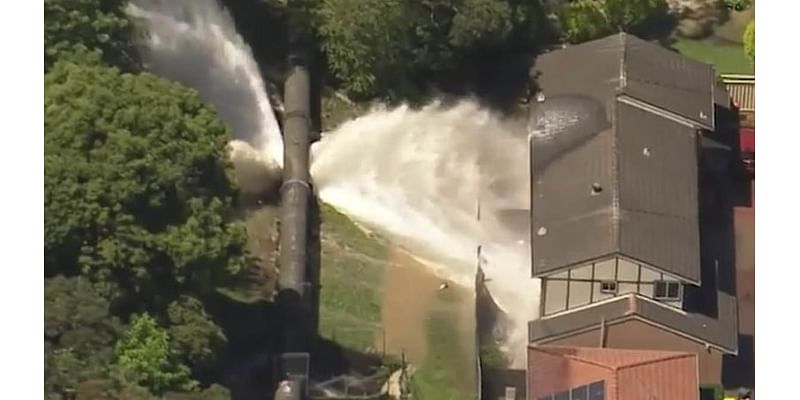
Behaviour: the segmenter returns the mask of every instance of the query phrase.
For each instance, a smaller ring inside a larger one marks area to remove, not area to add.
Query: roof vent
[[[539,236],[543,236],[547,234],[547,230],[546,227],[540,227],[537,232],[538,237]]]
[[[649,149],[650,148],[644,147],[642,153],[645,157],[649,157],[651,154],[651,153]]]
[[[598,183],[596,182],[592,184],[591,189],[591,193],[593,196],[596,195],[600,194],[602,191],[603,190],[601,185]]]
[[[543,92],[538,92],[536,95],[536,101],[539,103],[541,103],[545,101],[545,96]]]

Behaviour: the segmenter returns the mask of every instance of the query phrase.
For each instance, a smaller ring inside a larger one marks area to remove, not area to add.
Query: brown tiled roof
[[[735,297],[720,291],[718,292],[717,319],[702,314],[681,311],[632,294],[620,297],[582,309],[529,322],[529,343],[543,344],[561,337],[600,327],[601,323],[612,324],[633,318],[637,318],[665,329],[671,329],[676,333],[703,344],[708,344],[726,353],[736,354],[738,350],[737,310]]]
[[[655,398],[662,399],[696,399],[698,394],[698,358],[696,353],[600,348],[549,346],[530,346],[528,351],[531,377],[530,382],[533,392],[540,396],[542,392],[568,386],[572,388],[586,384],[602,377],[606,381],[606,398],[612,400],[638,400]],[[606,369],[609,373],[600,375],[596,371],[596,367]],[[562,359],[568,359],[570,363],[558,362]]]

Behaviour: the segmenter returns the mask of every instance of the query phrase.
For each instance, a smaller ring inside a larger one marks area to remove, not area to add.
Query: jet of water
[[[477,246],[482,244],[484,260],[482,264],[492,296],[513,323],[508,339],[515,355],[526,346],[528,321],[537,317],[539,282],[530,278],[528,234],[527,223],[509,224],[503,222],[503,210],[529,210],[526,121],[505,121],[468,99],[450,107],[445,107],[436,102],[417,110],[404,106],[389,110],[379,110],[345,123],[313,146],[311,173],[321,199],[358,221],[390,238],[422,259],[441,277],[472,287],[475,279]]]
[[[268,175],[283,166],[283,157],[281,132],[257,64],[254,59],[250,48],[236,31],[234,23],[228,12],[215,0],[135,0],[129,4],[127,12],[143,24],[143,41],[140,52],[149,69],[162,76],[172,79],[197,90],[201,99],[215,107],[223,121],[231,127],[234,137],[243,142],[233,146],[239,149],[237,154],[266,163],[267,169],[263,174]],[[257,154],[244,149],[244,143],[255,149]]]

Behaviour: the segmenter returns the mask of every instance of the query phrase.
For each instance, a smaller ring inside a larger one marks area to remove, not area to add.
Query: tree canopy
[[[574,0],[565,3],[560,10],[560,19],[563,37],[569,42],[577,43],[600,38],[620,31],[636,33],[646,26],[647,22],[660,15],[666,13],[667,9],[664,0]]]
[[[226,153],[228,130],[216,117],[215,113],[201,102],[194,91],[150,74],[124,74],[113,68],[64,62],[55,65],[45,78],[45,236],[46,270],[49,274],[82,272],[100,281],[109,280],[124,289],[139,293],[155,290],[158,285],[203,287],[212,278],[235,274],[244,266],[245,229],[239,224],[228,222],[236,193]]]
[[[44,0],[44,40],[45,70],[49,69],[56,60],[70,53],[91,50],[98,50],[105,61],[124,68],[133,68],[136,64],[136,55],[132,40],[134,31],[132,24],[123,9],[129,3],[125,0]]]
[[[529,50],[535,46],[532,28],[540,15],[537,2],[524,2],[509,0],[319,0],[312,13],[314,24],[330,69],[345,91],[354,96],[371,96],[400,88],[422,76],[468,68],[473,61],[465,58],[488,46],[501,47],[524,42]]]
[[[153,399],[161,392],[167,398],[177,398],[191,390],[190,398],[229,399],[226,389],[218,387],[203,391],[193,383],[195,372],[212,368],[227,345],[225,332],[206,311],[202,298],[237,277],[247,262],[245,225],[232,219],[238,194],[226,150],[231,135],[214,110],[200,101],[195,90],[139,70],[133,40],[133,26],[123,11],[127,0],[45,0],[45,386],[48,400],[68,398]],[[127,325],[130,315],[141,315]]]

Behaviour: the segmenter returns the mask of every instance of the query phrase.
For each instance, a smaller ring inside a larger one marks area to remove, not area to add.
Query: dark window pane
[[[668,287],[668,292],[667,294],[669,298],[678,298],[679,292],[679,284],[677,283],[671,283]]]
[[[665,281],[655,281],[654,284],[654,297],[657,298],[662,298],[666,297],[667,293],[667,286]]]
[[[555,400],[570,400],[570,392],[568,391],[564,391],[566,392],[563,392],[555,394],[554,399]]]
[[[571,400],[588,400],[588,386],[580,386],[580,387],[572,389],[571,396]]]
[[[617,283],[613,281],[603,281],[605,282],[601,282],[601,292],[606,293],[611,293],[616,294],[617,290]]]
[[[605,400],[605,388],[604,381],[599,381],[589,385],[589,400]]]

